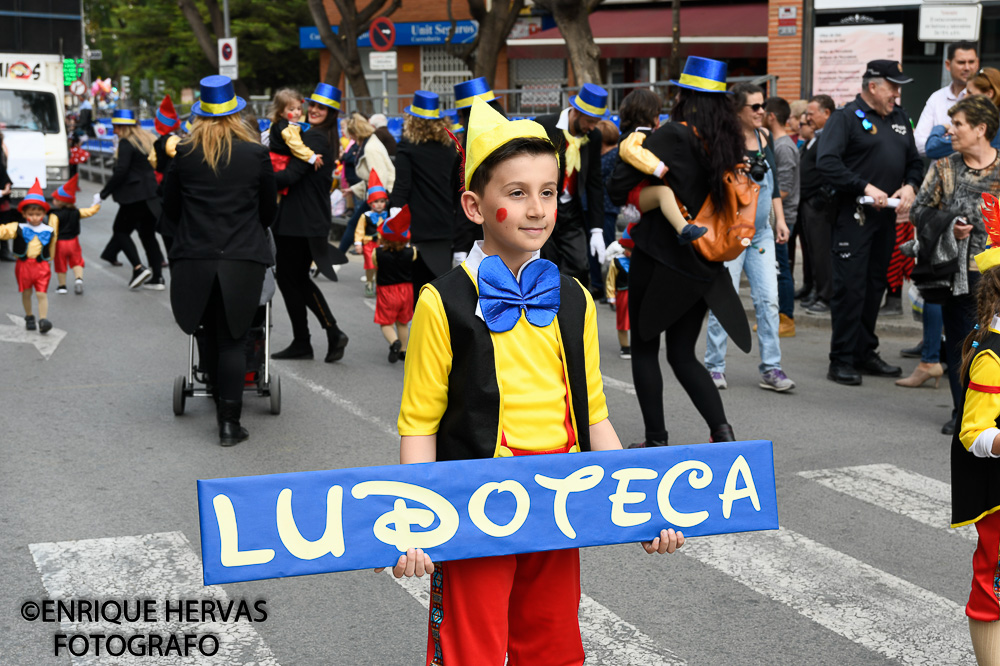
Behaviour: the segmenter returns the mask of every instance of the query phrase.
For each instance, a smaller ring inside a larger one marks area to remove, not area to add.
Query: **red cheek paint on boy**
[[[507,210],[504,208],[499,208],[496,212],[496,222],[500,223],[504,222],[507,216]]]

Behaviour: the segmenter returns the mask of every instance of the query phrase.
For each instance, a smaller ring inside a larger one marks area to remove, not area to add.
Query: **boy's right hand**
[[[321,155],[317,154],[316,153],[314,164],[314,168],[315,170],[319,170],[323,165],[323,159]]]
[[[432,574],[434,570],[434,565],[429,556],[421,549],[416,549],[410,548],[407,553],[401,556],[392,570],[393,575],[397,578],[418,576],[416,577],[421,577],[425,574]],[[377,573],[382,572],[386,567],[381,567],[373,570]]]

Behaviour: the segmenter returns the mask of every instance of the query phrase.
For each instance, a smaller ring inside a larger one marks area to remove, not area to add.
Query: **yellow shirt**
[[[565,423],[568,386],[556,319],[546,328],[530,325],[523,313],[513,329],[507,332],[490,334],[495,350],[496,374],[501,397],[500,422],[508,447],[523,450],[546,450],[564,446],[567,442]],[[435,435],[448,403],[448,380],[452,365],[452,353],[448,323],[438,291],[429,284],[421,291],[412,321],[405,368],[403,393],[398,423],[400,436]],[[599,367],[599,353],[595,305],[589,292],[579,285],[586,297],[584,340],[589,414],[586,420],[575,415],[579,429],[597,423],[609,417]]]
[[[16,237],[20,222],[13,222],[0,225],[0,240],[10,240]],[[27,243],[26,254],[26,259],[34,259],[41,255],[43,248],[41,241],[36,237]],[[49,223],[53,230],[49,245],[50,249],[50,255],[54,254],[54,249],[57,241],[58,233],[58,219],[51,215]]]
[[[310,162],[313,158],[315,153],[305,145],[301,138],[301,129],[299,125],[290,123],[287,127],[282,130],[281,135],[293,156],[305,162]]]
[[[997,427],[996,420],[1000,412],[1000,393],[988,393],[969,388],[966,392],[966,400],[961,422],[962,428],[959,434],[959,438],[964,447],[968,450],[979,435],[988,429]],[[975,357],[970,368],[970,377],[972,382],[985,386],[1000,387],[1000,360],[995,353],[989,350],[984,350]]]

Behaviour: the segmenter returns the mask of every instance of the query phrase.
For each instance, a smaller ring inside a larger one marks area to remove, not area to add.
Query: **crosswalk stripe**
[[[910,518],[926,525],[947,530],[973,541],[977,541],[977,533],[973,525],[956,529],[950,528],[951,498],[950,484],[902,469],[890,464],[871,464],[843,468],[803,471],[798,475],[812,480],[826,487],[863,501]]]
[[[787,529],[783,528],[776,531],[738,533],[693,539],[680,552],[730,576],[756,592],[786,605],[831,631],[899,663],[915,666],[976,663],[968,638],[963,606]]]
[[[597,664],[613,664],[617,666],[679,666],[686,663],[596,601],[584,594],[581,598],[580,611],[580,625],[589,662]],[[398,438],[397,429],[383,420],[367,413],[363,408],[332,390],[297,374],[281,366],[282,375],[295,381],[337,406],[375,426],[392,438]],[[405,589],[426,608],[429,602],[429,581],[424,579],[391,578]]]
[[[214,634],[219,642],[218,652],[210,657],[193,650],[188,657],[169,655],[155,657],[156,664],[167,666],[193,663],[226,665],[235,664],[254,664],[258,666],[279,666],[278,662],[252,623],[246,620],[235,621],[235,609],[229,621],[209,621],[198,615],[193,622],[181,622],[177,611],[168,622],[166,603],[170,602],[176,610],[178,600],[197,600],[199,609],[202,600],[214,601],[226,608],[230,598],[221,586],[203,586],[201,560],[182,532],[165,532],[145,535],[30,544],[29,548],[48,594],[51,599],[131,602],[132,608],[136,599],[154,600],[156,622],[127,622],[123,619],[120,625],[103,620],[98,622],[60,622],[65,634],[95,634],[131,636],[135,635]],[[122,656],[112,656],[103,651],[97,659],[92,646],[87,655],[70,657],[75,666],[98,663],[104,666],[135,663],[139,661],[126,650]],[[254,601],[247,600],[252,609]]]

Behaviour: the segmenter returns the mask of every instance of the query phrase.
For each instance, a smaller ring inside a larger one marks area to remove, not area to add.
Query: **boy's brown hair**
[[[486,187],[498,165],[507,160],[522,155],[535,156],[548,154],[556,158],[558,164],[558,156],[553,145],[549,140],[536,137],[518,137],[501,146],[485,158],[473,174],[469,182],[469,190],[482,197]]]
[[[621,134],[615,124],[608,120],[600,120],[597,126],[601,133],[603,146],[613,146],[617,144]]]

